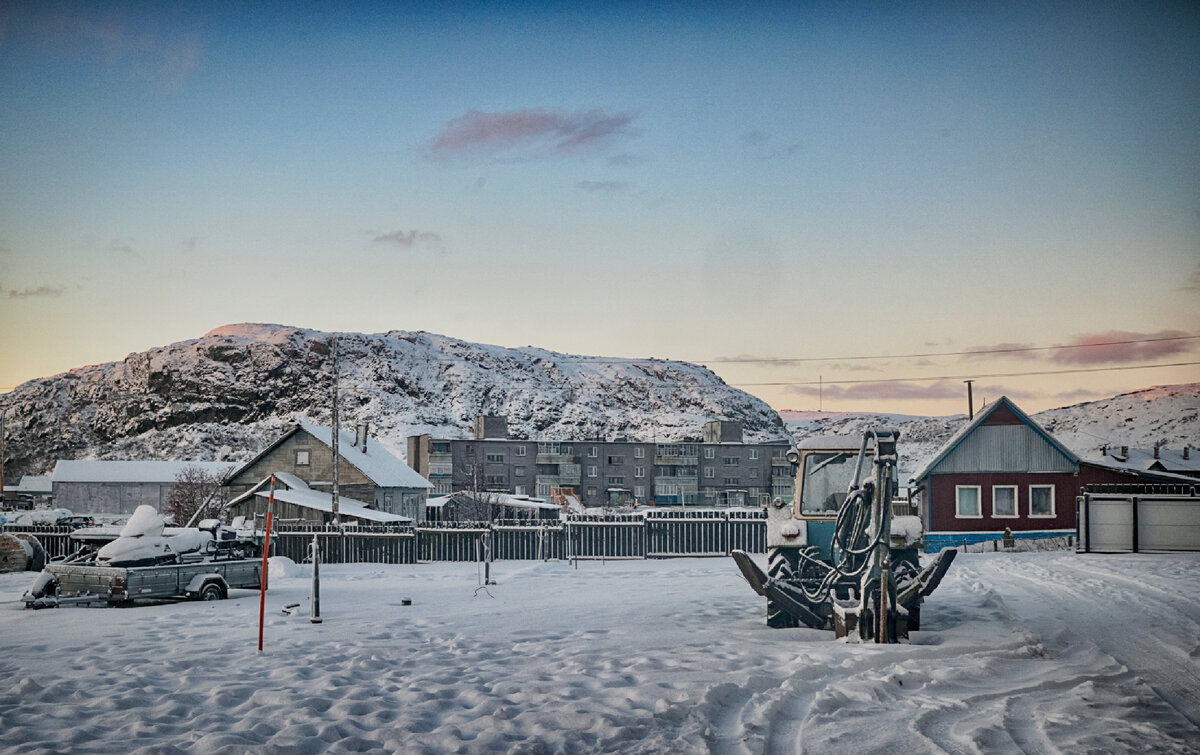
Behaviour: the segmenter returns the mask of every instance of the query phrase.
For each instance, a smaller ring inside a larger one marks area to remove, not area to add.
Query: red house
[[[1079,459],[1005,396],[983,408],[971,422],[954,435],[912,479],[926,532],[926,550],[935,552],[949,546],[995,540],[1008,529],[1018,538],[1040,538],[1076,534],[1075,500],[1080,488]]]

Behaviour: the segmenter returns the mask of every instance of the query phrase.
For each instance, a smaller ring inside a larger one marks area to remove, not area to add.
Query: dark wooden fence
[[[348,527],[341,531],[322,525],[280,524],[272,529],[272,555],[285,556],[298,563],[308,561],[314,536],[318,540],[323,563],[406,563],[452,561],[477,561],[488,548],[492,560],[633,559],[728,555],[734,548],[753,553],[766,553],[765,510],[708,510],[662,509],[629,513],[573,515],[561,521],[499,520],[491,522],[425,522],[415,527]],[[6,532],[28,532],[37,536],[52,558],[69,554],[77,548],[67,527],[5,527]]]

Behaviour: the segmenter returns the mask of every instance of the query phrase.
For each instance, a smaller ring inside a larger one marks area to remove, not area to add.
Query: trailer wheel
[[[226,597],[221,585],[215,582],[211,582],[203,586],[199,594],[199,599],[203,601],[212,601],[221,600]]]
[[[798,556],[794,548],[774,548],[769,551],[768,560],[768,577],[772,579],[788,579],[795,574],[798,564]],[[799,621],[789,613],[784,610],[771,599],[767,597],[767,626],[774,628],[790,628],[800,626]]]

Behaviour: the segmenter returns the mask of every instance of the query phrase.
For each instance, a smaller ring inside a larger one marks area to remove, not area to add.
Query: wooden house
[[[341,430],[339,434],[339,499],[349,499],[374,510],[419,521],[424,518],[426,500],[432,484],[391,453],[376,440],[368,437],[365,425],[354,431]],[[232,498],[239,498],[273,474],[288,474],[303,482],[306,489],[331,495],[333,478],[332,434],[329,428],[301,422],[294,425],[251,460],[236,470],[226,481]]]
[[[956,433],[910,481],[917,491],[916,497],[926,533],[926,550],[935,552],[949,546],[993,540],[1002,537],[1007,528],[1017,538],[1036,538],[1075,534],[1075,498],[1080,488],[1078,458],[1005,396],[983,408],[966,426]]]

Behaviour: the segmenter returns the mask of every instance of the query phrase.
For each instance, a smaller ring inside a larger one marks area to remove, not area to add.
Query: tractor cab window
[[[804,459],[802,479],[797,482],[802,485],[801,500],[801,513],[809,515],[835,515],[844,501],[853,476],[858,453],[840,452],[816,452],[807,454]]]

